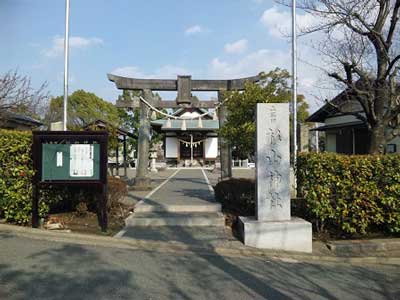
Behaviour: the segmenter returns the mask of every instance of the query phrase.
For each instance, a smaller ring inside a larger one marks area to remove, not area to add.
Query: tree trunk
[[[371,136],[369,148],[369,153],[372,154],[383,154],[386,142],[385,135],[385,128],[384,124],[380,123],[379,122],[376,126],[372,127],[371,132]]]
[[[371,140],[369,150],[369,154],[384,154],[386,143],[385,130],[387,127],[387,123],[384,121],[385,117],[385,110],[387,103],[387,99],[390,99],[388,94],[389,88],[385,79],[380,79],[375,82],[373,86],[374,90],[374,101],[375,121],[372,125],[370,130],[371,136]]]

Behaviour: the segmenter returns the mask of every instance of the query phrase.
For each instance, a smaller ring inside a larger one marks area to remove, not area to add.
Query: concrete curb
[[[357,257],[341,257],[325,255],[302,254],[290,252],[274,251],[270,251],[251,248],[240,249],[216,247],[202,247],[189,245],[176,242],[158,242],[142,240],[133,240],[111,237],[59,232],[49,231],[41,229],[36,229],[11,225],[0,224],[0,232],[7,234],[39,240],[51,241],[52,242],[71,243],[83,245],[126,249],[168,253],[195,253],[201,255],[237,257],[249,257],[256,256],[285,261],[290,260],[297,262],[322,262],[356,264],[371,264],[394,265],[400,265],[400,257],[387,257],[379,256]]]
[[[392,239],[379,239],[367,240],[339,241],[335,241],[327,243],[327,247],[335,254],[339,256],[347,256],[360,255],[367,254],[373,252],[400,251],[400,239],[396,238]]]

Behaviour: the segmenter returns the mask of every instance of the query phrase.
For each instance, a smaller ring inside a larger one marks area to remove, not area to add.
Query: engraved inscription
[[[274,192],[270,192],[270,196],[271,200],[270,205],[271,203],[271,208],[275,208],[278,207],[282,208],[283,207],[282,202],[282,200],[279,194],[279,193]]]
[[[282,141],[282,136],[280,130],[276,128],[277,129],[269,128],[268,132],[267,133],[267,142],[271,145],[275,145],[280,142]]]
[[[289,104],[277,103],[275,104],[257,104],[257,219],[265,221],[277,221],[290,220],[290,191],[289,186],[290,182],[289,131]]]
[[[282,208],[282,200],[279,191],[280,186],[282,183],[282,176],[279,171],[279,167],[282,161],[282,157],[278,149],[279,144],[282,142],[282,135],[280,129],[276,126],[277,116],[277,111],[275,106],[271,106],[267,115],[269,118],[269,123],[270,125],[266,132],[266,144],[267,154],[265,158],[267,162],[269,172],[267,175],[266,181],[269,186],[269,189],[267,189],[266,198],[267,202],[269,201],[271,209],[278,208],[278,207]]]
[[[270,117],[271,123],[275,123],[276,121],[277,114],[276,113],[276,107],[274,106],[272,106],[270,112]]]

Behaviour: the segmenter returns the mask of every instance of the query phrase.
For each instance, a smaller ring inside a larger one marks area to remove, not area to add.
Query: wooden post
[[[123,152],[124,168],[124,177],[127,177],[127,148],[126,139],[126,135],[124,135],[123,138]]]
[[[39,198],[38,186],[38,182],[33,182],[32,189],[32,214],[31,218],[32,224],[32,228],[38,228],[39,226],[39,214],[38,210]]]
[[[101,168],[101,173],[100,175],[101,179],[100,192],[101,192],[99,196],[100,198],[98,202],[98,219],[102,232],[106,232],[108,228],[108,215],[107,217],[108,209],[108,184],[107,171],[106,164],[108,156],[108,134],[103,138],[100,156],[100,160],[105,164]]]
[[[119,140],[117,139],[116,155],[116,176],[119,176]]]
[[[103,217],[102,228],[102,232],[107,232],[108,226],[108,216],[107,212],[108,204],[108,197],[107,193],[108,189],[108,185],[107,183],[103,185],[103,194],[102,192],[103,202],[102,213]]]
[[[232,164],[231,149],[228,141],[224,138],[220,136],[218,137],[220,152],[221,174],[221,180],[226,179],[232,177]],[[221,105],[219,108],[218,112],[219,116],[219,127],[222,128],[222,127],[226,122],[227,117],[228,113],[227,108],[225,105]],[[219,102],[223,102],[222,91],[218,91],[218,98]]]
[[[98,222],[101,228],[102,233],[103,232],[107,232],[108,226],[108,219],[107,212],[108,208],[107,189],[107,183],[101,185],[101,189],[99,194],[98,192],[97,195],[100,199],[98,199],[98,207],[97,212]]]
[[[148,118],[149,108],[145,103],[141,102],[140,105],[140,124],[139,128],[138,149],[138,164],[136,169],[135,186],[137,187],[150,188],[151,181],[148,175],[149,152],[150,146],[150,122]],[[144,97],[147,101],[151,101],[152,97],[152,93],[151,90],[144,90]]]

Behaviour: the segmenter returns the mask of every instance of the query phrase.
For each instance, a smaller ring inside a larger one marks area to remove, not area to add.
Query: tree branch
[[[25,113],[32,115],[38,114],[38,110],[48,99],[50,94],[46,91],[47,87],[47,82],[43,83],[37,90],[33,89],[31,85],[31,81],[29,77],[19,75],[17,70],[9,71],[0,77],[0,110],[12,110],[16,111],[21,110]]]
[[[393,12],[392,14],[390,26],[385,44],[386,44],[387,49],[389,49],[392,43],[393,38],[394,34],[399,18],[400,0],[397,0],[394,6]]]
[[[391,71],[394,66],[395,66],[398,61],[400,61],[400,54],[397,56],[391,61],[385,74],[385,77],[390,76]]]

